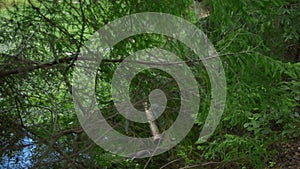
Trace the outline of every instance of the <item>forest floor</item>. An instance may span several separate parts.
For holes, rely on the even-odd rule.
[[[300,169],[300,139],[291,139],[288,143],[281,145],[279,149],[280,149],[279,157],[276,163],[274,168],[277,169]]]

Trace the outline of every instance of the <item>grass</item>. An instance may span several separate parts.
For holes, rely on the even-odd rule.
[[[0,3],[0,9],[3,8],[10,7],[14,5],[25,4],[23,3],[28,3],[28,1],[26,0],[1,0]]]

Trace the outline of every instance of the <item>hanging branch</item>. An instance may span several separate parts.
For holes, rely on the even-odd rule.
[[[155,122],[155,118],[151,110],[149,110],[148,103],[146,102],[144,102],[144,106],[146,115],[148,120],[149,126],[150,124],[150,129],[153,136],[153,139],[155,144],[159,143],[160,139],[161,141],[161,136],[159,132],[159,130]]]

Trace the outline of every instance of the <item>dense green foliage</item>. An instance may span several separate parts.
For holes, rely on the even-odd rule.
[[[276,162],[278,151],[276,147],[292,138],[300,138],[300,18],[300,3],[296,0],[253,1],[241,0],[232,2],[223,0],[207,0],[201,3],[210,11],[209,17],[197,18],[192,0],[145,1],[135,0],[101,0],[80,0],[76,1],[66,0],[36,0],[12,5],[0,5],[0,125],[1,131],[0,143],[2,166],[7,165],[4,159],[9,158],[13,160],[11,167],[21,168],[22,162],[30,160],[29,167],[48,168],[176,168],[193,166],[197,168],[272,168]],[[105,151],[92,142],[83,131],[77,119],[72,96],[72,75],[74,64],[83,45],[93,33],[109,22],[125,15],[148,11],[169,13],[183,18],[191,22],[205,32],[219,53],[225,70],[227,83],[227,103],[221,121],[213,135],[207,142],[199,144],[197,139],[205,121],[210,104],[210,81],[204,67],[191,50],[175,39],[153,34],[145,34],[131,37],[118,43],[103,63],[99,66],[96,90],[99,107],[111,125],[120,132],[130,136],[145,137],[151,136],[148,124],[130,124],[130,129],[126,128],[126,120],[115,110],[110,91],[112,77],[119,63],[118,59],[124,58],[136,51],[152,47],[161,47],[176,54],[189,65],[198,82],[201,99],[199,113],[196,124],[185,139],[178,145],[166,153],[146,159],[125,159]],[[165,72],[151,69],[138,74],[131,83],[130,92],[132,101],[138,109],[143,109],[142,103],[153,89],[159,88],[166,92],[168,100],[167,109],[157,121],[160,130],[164,131],[172,125],[180,108],[180,98],[176,82]],[[18,157],[25,147],[31,147],[32,158],[24,159]],[[28,143],[24,143],[24,138],[32,140]]]

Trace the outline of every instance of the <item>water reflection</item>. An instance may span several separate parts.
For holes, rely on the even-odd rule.
[[[33,165],[31,160],[33,155],[34,150],[36,147],[36,145],[34,144],[32,139],[26,137],[20,141],[21,146],[24,147],[21,151],[16,151],[13,156],[6,155],[2,157],[2,163],[0,164],[0,168],[5,168],[9,169],[22,168],[22,169],[27,168],[31,168]]]

